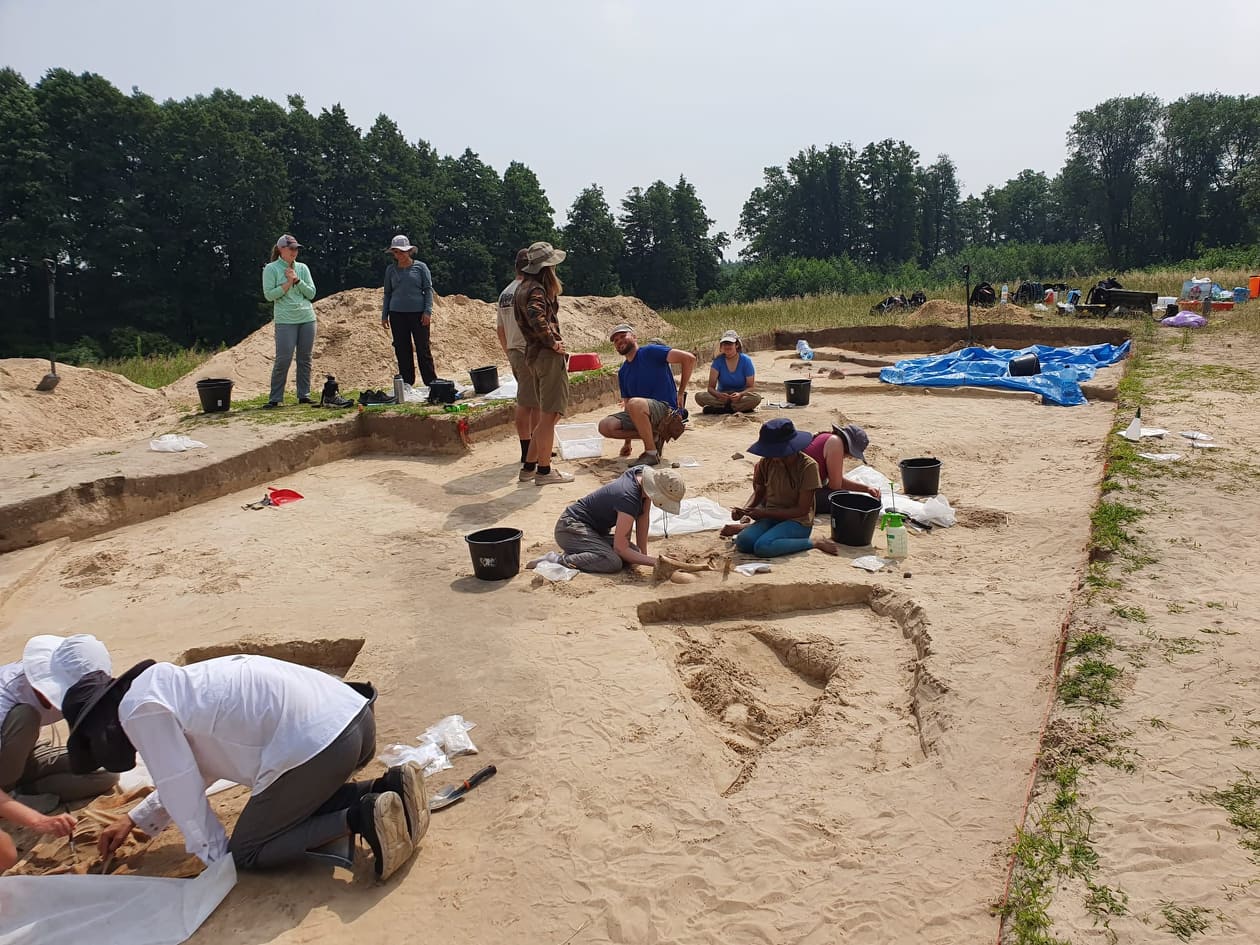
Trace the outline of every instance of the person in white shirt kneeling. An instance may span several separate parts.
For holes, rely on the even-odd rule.
[[[101,671],[88,674],[67,691],[62,710],[72,729],[67,744],[72,769],[122,772],[135,768],[137,751],[151,775],[157,790],[101,833],[100,853],[107,857],[120,847],[136,827],[152,837],[173,820],[184,835],[186,849],[208,865],[230,854],[240,869],[272,869],[312,855],[351,867],[356,835],[373,850],[376,877],[386,879],[412,857],[429,825],[429,811],[421,769],[415,764],[393,767],[381,778],[349,782],[349,777],[375,754],[375,721],[370,699],[347,683],[314,669],[261,656],[239,654],[185,666],[144,661],[117,678]],[[221,778],[248,786],[253,791],[229,839],[206,798],[205,788]]]

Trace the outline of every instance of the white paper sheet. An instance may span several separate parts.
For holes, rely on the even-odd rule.
[[[654,504],[651,510],[649,526],[649,537],[661,537],[688,534],[709,530],[717,530],[733,521],[730,516],[730,510],[724,508],[712,500],[704,497],[683,498],[680,504],[680,512],[676,514],[668,514]]]
[[[226,855],[193,880],[134,876],[92,875],[17,876],[0,879],[0,945],[178,945],[189,938],[226,896],[237,880],[233,859]]]

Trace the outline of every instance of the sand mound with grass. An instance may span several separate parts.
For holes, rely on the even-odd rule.
[[[966,304],[942,299],[931,299],[907,317],[906,323],[914,325],[930,324],[965,325],[967,318],[967,309]],[[984,308],[973,306],[971,310],[972,323],[1030,323],[1055,313],[1050,312],[1042,313],[1015,305],[1007,304]]]
[[[35,391],[36,386],[49,369],[49,361],[40,359],[0,359],[0,455],[55,449],[75,445],[94,438],[115,438],[133,435],[170,411],[166,396],[162,392],[140,386],[117,374],[59,364],[56,369],[61,381],[53,391]]]
[[[389,388],[397,368],[390,333],[380,326],[381,289],[351,289],[314,302],[319,325],[313,355],[313,389],[317,394],[325,374],[335,374],[343,389]],[[506,368],[506,360],[495,335],[496,305],[460,295],[435,296],[431,346],[438,375],[468,384],[468,370],[491,364]],[[218,353],[191,373],[164,389],[174,403],[196,403],[196,380],[218,376],[234,380],[233,397],[250,398],[268,392],[274,353],[274,332],[270,322],[229,350]],[[607,330],[621,321],[631,322],[644,338],[667,333],[672,327],[641,301],[630,297],[561,297],[560,326],[570,351],[583,351],[607,342]],[[293,392],[294,374],[291,368],[287,390]]]

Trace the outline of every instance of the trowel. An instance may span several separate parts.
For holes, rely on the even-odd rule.
[[[458,784],[447,785],[429,797],[429,811],[436,811],[451,805],[459,801],[472,789],[497,773],[497,768],[493,765],[488,765],[475,773],[468,779]]]

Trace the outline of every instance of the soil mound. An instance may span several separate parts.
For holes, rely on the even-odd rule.
[[[76,445],[93,438],[114,438],[132,436],[171,411],[163,392],[140,386],[115,373],[58,364],[56,369],[61,381],[53,391],[37,392],[35,386],[49,369],[49,361],[40,359],[0,359],[0,455],[56,449]]]
[[[397,368],[390,335],[380,324],[382,289],[351,289],[314,302],[319,325],[313,355],[313,389],[317,395],[325,374],[335,374],[343,389],[389,388]],[[507,368],[495,331],[496,305],[460,295],[435,296],[431,346],[438,375],[467,383],[467,370],[492,364]],[[668,333],[673,328],[640,300],[629,297],[562,297],[559,315],[561,330],[570,351],[579,351],[607,343],[607,330],[623,320],[632,323],[643,337]],[[211,377],[232,378],[235,397],[247,398],[268,392],[274,352],[273,325],[267,324],[232,348],[215,355],[190,374],[163,388],[174,403],[196,403],[196,380]],[[292,368],[287,387],[293,392]]]
[[[966,325],[967,309],[965,304],[942,299],[932,299],[908,316],[907,323],[916,325],[927,324]],[[1029,309],[1010,304],[1003,305],[999,304],[987,309],[972,305],[971,317],[972,323],[1030,323],[1052,313],[1035,313]]]

